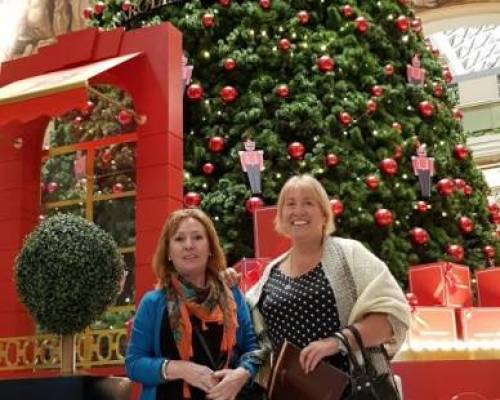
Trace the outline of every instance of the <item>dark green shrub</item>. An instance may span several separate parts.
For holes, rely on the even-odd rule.
[[[27,237],[21,250],[16,259],[15,272],[17,290],[22,301],[42,329],[52,333],[63,334],[72,334],[80,332],[98,318],[114,300],[118,293],[120,279],[123,273],[124,265],[122,257],[112,236],[88,220],[69,214],[56,214],[42,223]]]

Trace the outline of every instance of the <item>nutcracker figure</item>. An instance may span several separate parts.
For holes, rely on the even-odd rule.
[[[187,57],[183,54],[181,63],[182,67],[182,75],[183,89],[184,91],[185,87],[191,83],[191,79],[192,75],[193,67],[192,65],[187,65],[188,61]]]
[[[263,150],[255,150],[255,142],[248,138],[244,143],[245,151],[239,151],[240,159],[243,170],[247,173],[249,180],[252,194],[256,195],[261,193],[261,171],[264,170]]]
[[[412,59],[412,65],[407,64],[407,78],[410,85],[420,86],[424,85],[426,73],[425,69],[420,68],[421,63],[419,57],[416,53]]]
[[[424,143],[418,147],[417,152],[417,156],[412,156],[412,165],[414,173],[418,177],[421,190],[422,196],[427,198],[430,197],[431,178],[434,174],[434,158],[430,157],[427,157],[426,149],[426,145]]]

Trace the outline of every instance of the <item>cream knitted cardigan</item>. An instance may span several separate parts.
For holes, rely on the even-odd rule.
[[[355,240],[329,237],[324,242],[322,260],[322,266],[326,276],[334,292],[341,326],[344,327],[362,319],[367,313],[386,313],[393,329],[393,339],[390,344],[392,350],[397,351],[403,343],[410,320],[410,311],[403,292],[395,279],[384,262],[378,258],[359,242]],[[249,291],[246,296],[247,301],[250,308],[257,337],[263,350],[263,358],[269,355],[271,350],[271,344],[265,328],[263,318],[257,306],[261,297],[263,289],[273,267],[287,257],[288,251],[274,260],[266,267],[260,280]],[[375,367],[381,372],[387,368],[381,352],[372,352],[371,356]],[[341,262],[344,256],[347,263]],[[349,268],[350,272],[345,270],[345,266]]]

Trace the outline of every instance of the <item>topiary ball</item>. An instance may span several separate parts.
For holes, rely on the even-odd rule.
[[[15,276],[18,294],[32,316],[44,331],[59,334],[72,334],[80,332],[102,315],[113,302],[119,292],[119,282],[124,270],[124,262],[116,244],[111,235],[93,223],[71,214],[56,214],[42,223],[26,238],[22,248],[16,259]]]

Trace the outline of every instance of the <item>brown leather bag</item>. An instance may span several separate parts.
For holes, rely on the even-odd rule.
[[[277,353],[276,361],[273,366],[269,382],[267,386],[267,396],[269,400],[289,400],[294,398],[304,400],[336,400],[340,399],[349,381],[349,376],[344,372],[336,368],[325,361],[321,361],[314,370],[307,375],[304,372],[299,362],[300,348],[285,340]]]

